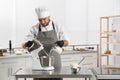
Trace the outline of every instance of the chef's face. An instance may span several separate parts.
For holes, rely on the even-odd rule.
[[[40,18],[39,21],[42,26],[45,27],[49,24],[50,20],[50,16],[49,16],[45,18]]]

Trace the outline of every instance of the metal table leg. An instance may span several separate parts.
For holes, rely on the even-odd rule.
[[[88,79],[91,80],[91,78]]]
[[[17,76],[16,79],[17,80],[18,80]]]
[[[85,80],[87,80],[87,77],[85,77]],[[88,80],[91,80],[91,78],[88,78]]]

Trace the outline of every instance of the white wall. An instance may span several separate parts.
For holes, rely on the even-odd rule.
[[[68,34],[69,32],[68,37],[70,38],[71,42],[71,44],[83,44],[87,42],[86,40],[87,38],[86,39],[87,35],[87,28],[86,30],[87,26],[87,0],[66,0],[66,12],[65,10],[66,14],[66,16],[65,14],[66,18],[65,22],[66,20],[66,25],[65,25],[68,29]]]
[[[57,22],[63,26],[65,26],[66,34],[67,32],[69,39],[70,37],[71,44],[75,44],[92,43],[99,43],[99,17],[102,16],[118,14],[120,13],[120,0],[1,0],[0,3],[0,14],[1,12],[0,19],[0,34],[1,37],[0,42],[0,47],[8,47],[8,40],[12,39],[14,46],[20,46],[21,43],[24,37],[27,33],[27,32],[32,25],[36,24],[37,20],[37,17],[34,11],[34,8],[40,6],[40,5],[44,5],[48,7],[52,13],[52,18],[56,20]],[[4,35],[3,37],[1,36]]]
[[[0,48],[3,48],[8,47],[8,43],[9,45],[8,41],[11,40],[15,40],[16,35],[13,33],[16,32],[14,26],[15,22],[14,21],[15,14],[14,16],[15,13],[14,10],[15,12],[14,7],[14,0],[1,0],[0,3]]]

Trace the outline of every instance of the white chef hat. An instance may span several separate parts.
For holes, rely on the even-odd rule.
[[[37,7],[39,8],[35,8],[35,11],[39,19],[40,18],[45,18],[51,15],[50,14],[50,13],[48,9],[44,7]]]

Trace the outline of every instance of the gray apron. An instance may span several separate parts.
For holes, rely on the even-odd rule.
[[[53,22],[52,21],[53,30],[49,31],[41,32],[41,27],[39,24],[39,29],[38,33],[37,38],[43,45],[44,49],[48,54],[49,55],[51,48],[55,46],[55,42],[58,41],[57,35],[55,29]],[[53,53],[50,55],[54,57],[54,62],[55,60],[54,65],[55,69],[60,70],[61,66],[61,59],[59,54]],[[38,78],[40,79],[36,78],[33,80],[63,80],[60,78]],[[41,50],[38,54],[39,54],[39,57],[44,56],[46,56],[44,52],[44,51]]]
[[[37,39],[42,43],[44,48],[49,55],[49,53],[50,51],[53,46],[55,46],[55,42],[58,41],[57,36],[54,25],[52,22],[53,26],[53,30],[49,31],[41,32],[41,27],[39,25],[39,31],[38,32]]]

